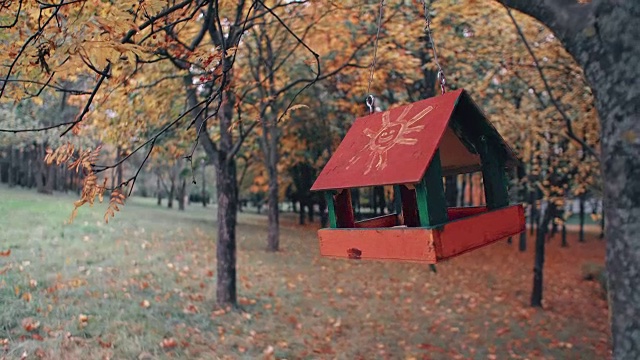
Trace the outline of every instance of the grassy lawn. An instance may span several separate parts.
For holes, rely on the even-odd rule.
[[[426,265],[332,260],[319,258],[315,228],[295,226],[295,215],[284,216],[281,242],[283,251],[275,254],[266,253],[266,217],[241,213],[238,228],[238,287],[241,309],[233,311],[215,308],[215,210],[194,204],[185,212],[157,207],[151,199],[131,199],[108,225],[102,221],[105,205],[82,209],[73,224],[64,224],[72,209],[73,195],[42,196],[30,191],[0,187],[0,251],[12,250],[9,256],[0,257],[0,359],[20,359],[24,354],[29,359],[154,359],[175,358],[210,359],[254,359],[258,358],[319,359],[600,359],[609,358],[608,308],[597,283],[581,280],[582,264],[604,262],[604,243],[589,233],[586,244],[578,244],[570,233],[570,248],[560,248],[558,238],[549,242],[545,270],[545,311],[528,308],[533,266],[532,239],[527,253],[519,253],[516,246],[501,242],[439,265],[437,274],[431,273]]]

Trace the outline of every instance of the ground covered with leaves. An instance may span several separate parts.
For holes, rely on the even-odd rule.
[[[184,212],[157,207],[151,200],[133,198],[108,226],[103,223],[103,209],[82,209],[72,225],[63,224],[71,212],[73,197],[65,195],[43,196],[30,191],[0,189],[0,300],[0,358],[13,359],[162,359],[166,358],[221,359],[246,358],[337,359],[601,359],[610,357],[607,303],[598,282],[583,280],[583,268],[604,263],[604,243],[591,234],[583,244],[570,234],[570,248],[561,248],[559,238],[549,242],[545,271],[545,310],[528,307],[532,280],[533,242],[526,253],[518,252],[517,246],[502,242],[438,265],[436,275],[426,265],[334,260],[319,258],[315,228],[295,226],[294,217],[284,217],[280,253],[266,253],[266,217],[242,213],[238,230],[238,286],[240,310],[215,308],[215,209],[193,205]]]

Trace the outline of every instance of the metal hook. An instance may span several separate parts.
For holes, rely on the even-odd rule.
[[[445,89],[446,83],[446,79],[443,71],[441,70],[440,70],[437,75],[439,82],[440,82],[441,94],[443,94],[447,91]]]
[[[372,94],[369,94],[366,98],[366,104],[369,110],[369,114],[373,114],[374,110],[375,98]]]

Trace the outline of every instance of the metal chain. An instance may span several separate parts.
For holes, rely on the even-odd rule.
[[[445,93],[446,79],[442,68],[439,63],[435,43],[433,39],[432,33],[430,25],[431,25],[431,19],[429,13],[429,7],[427,4],[426,0],[422,0],[424,13],[426,24],[425,30],[427,31],[430,41],[433,52],[434,57],[434,61],[438,69],[438,73],[437,74],[440,85],[441,93],[443,94]]]
[[[366,104],[369,109],[369,113],[372,114],[375,108],[375,98],[371,92],[371,87],[373,80],[376,62],[377,60],[377,53],[378,43],[381,27],[381,22],[383,13],[383,9],[385,4],[385,0],[381,0],[379,7],[379,14],[377,24],[377,31],[374,44],[374,49],[372,62],[370,67],[370,71],[367,91]]]

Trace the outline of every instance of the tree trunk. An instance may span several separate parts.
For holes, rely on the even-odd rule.
[[[206,183],[206,168],[205,163],[206,162],[202,161],[202,182],[201,187],[202,185],[201,192],[201,198],[203,207],[206,207],[207,205]]]
[[[607,242],[607,252],[606,259],[614,359],[640,359],[640,236],[640,155],[640,130],[639,111],[640,87],[637,80],[640,76],[640,25],[640,2],[631,0],[621,1],[595,1],[583,3],[552,1],[500,0],[506,4],[533,16],[547,25],[582,67],[594,94],[600,122],[601,144],[600,160],[604,191],[604,211],[607,225],[604,232]]]
[[[445,195],[447,206],[451,207],[455,207],[457,204],[458,193],[457,182],[457,178],[455,175],[445,176]]]
[[[604,208],[602,209],[603,213],[601,214],[600,221],[600,227],[601,233],[600,231],[599,239],[601,240],[605,238],[605,219]]]
[[[178,199],[179,210],[183,211],[185,210],[186,196],[186,177],[183,177],[179,192],[179,201]]]
[[[579,242],[585,242],[584,234],[585,214],[585,195],[581,194],[579,197]]]
[[[562,225],[561,232],[561,246],[564,247],[568,247],[567,236],[566,224],[563,223]]]
[[[269,155],[269,162],[267,170],[269,175],[268,186],[268,232],[267,251],[275,252],[279,250],[279,209],[278,204],[279,196],[279,187],[277,173],[277,148],[272,148]]]
[[[217,259],[217,280],[216,291],[217,303],[222,306],[231,305],[235,305],[237,296],[236,291],[236,235],[237,201],[235,196],[237,186],[235,160],[231,159],[222,163],[216,168],[217,182],[217,188],[218,210],[217,220],[218,224]]]
[[[299,225],[304,225],[305,223],[305,208],[306,204],[303,200],[302,197],[299,201]]]
[[[527,234],[526,230],[525,230],[521,232],[519,238],[519,251],[524,252],[526,251],[527,247]]]
[[[543,271],[545,256],[545,240],[549,225],[554,215],[555,209],[555,205],[550,201],[544,213],[542,221],[538,228],[535,245],[535,258],[534,269],[533,288],[531,298],[531,307],[542,307],[543,291]]]
[[[219,306],[235,306],[237,302],[236,279],[236,233],[238,194],[238,180],[236,174],[236,161],[233,153],[234,145],[232,134],[228,131],[232,121],[234,106],[234,94],[228,90],[224,90],[221,95],[222,101],[218,115],[220,140],[217,144],[213,143],[206,129],[198,132],[199,138],[208,157],[214,160],[216,168],[217,224],[217,239],[216,254],[217,266],[216,301]],[[196,108],[198,102],[196,90],[190,76],[185,76],[183,81],[187,91],[187,99],[190,106]],[[195,118],[196,124],[195,129],[202,127],[204,123],[204,117],[200,116]],[[219,85],[224,89],[232,80],[232,73],[228,73],[226,79],[228,83]],[[225,59],[223,66],[229,66]]]
[[[267,251],[274,252],[279,251],[279,189],[277,169],[279,158],[279,148],[278,143],[279,139],[278,132],[277,123],[275,119],[265,128],[268,132],[268,137],[263,137],[263,142],[265,149],[266,165],[268,176],[268,192],[267,196],[268,208],[268,228]],[[312,214],[310,214],[310,221],[312,221]]]
[[[16,165],[15,152],[13,147],[9,147],[9,155],[8,182],[8,186],[11,187],[15,186],[16,181],[15,176],[16,178]]]
[[[38,161],[39,155],[44,152],[42,149],[43,145],[37,145],[35,149],[32,163],[36,168],[35,175],[34,173],[35,178],[36,186],[38,193],[46,193],[46,182],[47,178],[46,174],[48,169],[46,164],[42,160]]]
[[[313,223],[314,219],[314,203],[310,198],[307,202],[308,219],[310,223]]]
[[[56,168],[55,164],[47,165],[46,165],[43,160],[43,163],[46,169],[46,174],[47,174],[45,179],[44,192],[46,194],[53,194],[55,179]]]
[[[538,215],[537,212],[537,202],[535,199],[535,191],[530,191],[529,196],[530,214],[530,235],[533,235],[537,224]]]
[[[168,205],[167,203],[168,208],[173,208],[173,202],[175,195],[175,179],[173,178],[171,178],[171,182],[170,189],[168,196]]]
[[[156,174],[157,180],[156,185],[157,201],[157,205],[160,206],[162,205],[162,196],[161,181],[159,176],[157,175]]]
[[[121,186],[123,182],[123,164],[117,166],[116,169],[117,182],[117,186]],[[121,159],[122,153],[121,155],[122,150],[120,146],[119,145],[116,149],[116,162],[119,162]]]

